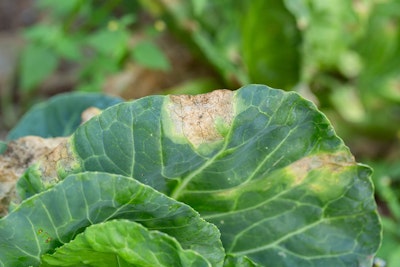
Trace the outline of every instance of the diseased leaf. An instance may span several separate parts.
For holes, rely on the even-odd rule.
[[[31,109],[8,134],[7,140],[12,140],[29,135],[35,135],[43,137],[54,137],[67,136],[73,133],[82,121],[81,116],[83,111],[90,107],[96,107],[100,109],[104,109],[122,101],[122,99],[115,97],[105,96],[101,94],[76,92],[75,93],[63,94],[58,95],[52,98],[48,101],[44,103],[38,104]]]
[[[34,168],[28,168],[31,170],[24,175],[24,174],[29,166],[34,164],[56,148],[61,142],[65,142],[68,140],[62,137],[45,139],[37,136],[26,136],[17,140],[13,140],[7,143],[4,153],[0,155],[0,217],[5,216],[13,205],[18,203],[23,199],[42,191],[47,184],[43,181],[40,170],[35,172]],[[17,190],[19,195],[15,194]],[[22,175],[22,179],[18,180]],[[19,181],[17,185],[15,184]]]
[[[40,266],[94,266],[98,267],[123,266],[163,266],[167,267],[174,266],[178,267],[193,266],[203,267],[212,266],[201,255],[192,250],[183,250],[179,243],[173,238],[159,231],[149,231],[143,226],[137,223],[126,220],[115,220],[90,226],[83,233],[79,234],[74,240],[57,249],[55,253],[51,255],[47,254],[41,257],[47,263]]]
[[[82,173],[75,175],[71,175],[51,189],[35,195],[21,203],[17,208],[4,218],[0,220],[0,266],[39,266],[41,255],[53,252],[55,248],[69,242],[78,234],[85,230],[88,226],[115,219],[125,219],[138,222],[150,230],[158,230],[176,239],[184,249],[190,249],[195,251],[211,262],[214,267],[222,265],[224,255],[218,229],[213,225],[200,218],[198,213],[185,204],[178,202],[131,178],[104,173]]]
[[[381,229],[374,200],[369,168],[356,163],[348,149],[337,136],[325,116],[311,103],[293,92],[288,93],[259,85],[250,85],[233,92],[225,90],[215,91],[209,94],[194,96],[153,96],[115,106],[78,128],[67,146],[70,158],[63,161],[57,161],[57,168],[62,169],[66,166],[76,172],[87,170],[109,172],[132,177],[193,207],[207,220],[218,226],[225,249],[234,262],[246,257],[255,264],[279,266],[370,266],[374,254],[379,246]]]

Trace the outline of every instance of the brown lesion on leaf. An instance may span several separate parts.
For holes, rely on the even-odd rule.
[[[88,108],[82,112],[81,117],[82,124],[86,122],[92,118],[93,117],[101,113],[101,110],[98,108],[94,107],[90,107]]]
[[[50,184],[58,181],[58,174],[57,172],[60,168],[66,171],[73,168],[73,164],[75,164],[75,160],[73,156],[68,137],[48,138],[44,138],[36,136],[26,136],[8,143],[6,151],[0,157],[0,217],[5,216],[8,212],[10,201],[18,201],[18,197],[16,193],[16,182],[24,173],[31,164],[39,163],[39,169],[41,172],[43,182]],[[90,107],[83,112],[81,116],[83,124],[84,123],[101,112],[98,108]]]
[[[193,145],[197,146],[203,143],[211,142],[223,139],[223,136],[217,128],[217,122],[227,126],[231,125],[234,114],[232,97],[233,99],[233,92],[229,90],[216,90],[210,93],[197,95],[173,95],[169,96],[170,101],[167,107],[170,115],[170,119],[174,130],[178,135],[186,137]]]
[[[323,168],[328,170],[332,173],[342,172],[343,168],[356,165],[354,157],[349,153],[345,151],[340,151],[340,152],[328,154],[322,153],[313,155],[300,159],[288,166],[288,170],[295,176],[296,185],[297,184],[301,183],[304,179],[310,172],[314,170]]]
[[[58,145],[66,140],[66,138],[47,138],[47,139],[35,136],[27,136],[10,142],[5,152],[0,157],[0,217],[7,214],[7,210],[11,200],[16,198],[15,186],[18,179],[30,165],[36,162],[41,158],[55,149]]]
[[[48,184],[53,184],[58,182],[58,170],[63,170],[67,172],[72,169],[75,162],[75,158],[74,158],[68,138],[66,138],[56,147],[52,150],[47,153],[39,160],[40,164],[39,168],[41,172],[42,176],[42,181]]]

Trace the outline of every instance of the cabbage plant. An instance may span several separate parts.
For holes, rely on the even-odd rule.
[[[381,229],[368,166],[357,163],[349,150],[337,135],[327,119],[314,105],[294,92],[286,92],[261,85],[249,85],[234,91],[218,90],[202,95],[184,95],[150,96],[113,105],[79,126],[58,147],[29,167],[18,182],[17,190],[23,200],[0,220],[0,266],[259,266],[284,267],[321,266],[328,267],[371,266],[381,238]],[[21,128],[25,135],[30,135],[29,130]]]

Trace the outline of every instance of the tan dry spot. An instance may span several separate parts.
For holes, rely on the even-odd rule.
[[[101,110],[95,107],[90,107],[88,108],[82,112],[81,117],[82,124],[86,122],[92,118],[93,117],[101,113]]]
[[[233,92],[229,90],[216,90],[210,93],[197,95],[173,95],[169,96],[171,101],[168,106],[168,110],[170,114],[170,118],[173,125],[174,129],[179,136],[185,136],[193,145],[197,146],[203,143],[211,142],[223,139],[223,137],[216,127],[218,119],[223,125],[231,125],[233,118],[233,105],[232,100],[233,96]]]
[[[340,171],[343,167],[354,166],[356,163],[354,157],[349,153],[343,152],[339,152],[335,154],[324,154],[314,155],[309,157],[303,158],[291,164],[288,168],[291,173],[296,177],[296,184],[301,183],[306,176],[313,170],[321,168],[328,169],[333,173]]]
[[[52,183],[58,181],[57,166],[61,165],[61,168],[67,171],[71,168],[75,161],[69,146],[68,137],[49,138],[43,138],[36,136],[26,136],[9,143],[7,149],[0,157],[0,217],[5,216],[7,213],[10,201],[18,201],[15,185],[18,180],[24,173],[29,166],[35,163],[40,163],[40,170],[42,173],[42,180],[47,183]],[[90,107],[83,112],[81,116],[83,124],[84,123],[102,111],[94,107]]]
[[[46,139],[35,136],[27,136],[11,142],[8,145],[7,149],[0,157],[0,216],[6,215],[9,204],[12,199],[16,199],[15,185],[20,176],[21,176],[30,165],[36,162],[42,157],[47,154],[60,144],[65,141],[66,138],[52,138]]]
[[[58,181],[58,170],[62,170],[68,172],[72,167],[75,162],[75,158],[73,156],[70,146],[68,137],[65,140],[59,144],[56,148],[50,151],[46,154],[40,159],[40,168],[42,175],[42,181],[49,184],[54,183]]]

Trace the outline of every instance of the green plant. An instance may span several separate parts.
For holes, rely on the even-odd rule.
[[[22,89],[28,91],[33,90],[50,75],[64,62],[77,65],[78,84],[76,89],[86,91],[100,91],[104,84],[104,78],[122,69],[128,62],[133,61],[140,65],[153,69],[165,70],[169,69],[169,63],[164,55],[153,42],[154,36],[146,33],[144,39],[133,45],[132,38],[133,26],[140,11],[140,7],[134,1],[120,0],[92,1],[78,0],[68,1],[68,3],[61,4],[46,0],[41,0],[36,4],[45,14],[45,19],[38,24],[30,27],[24,32],[28,43],[22,54],[20,82]]]
[[[30,167],[18,182],[17,188],[23,201],[0,221],[0,262],[5,266],[246,266],[370,266],[380,243],[381,229],[374,199],[369,167],[355,162],[349,150],[337,136],[325,116],[317,110],[313,104],[294,93],[289,93],[259,85],[248,85],[236,91],[220,90],[208,94],[195,96],[152,96],[112,106],[77,128],[71,136],[47,156]]]
[[[376,188],[376,193],[382,204],[380,205],[383,214],[381,216],[383,228],[383,237],[384,241],[378,252],[378,257],[384,259],[387,263],[387,267],[397,266],[400,259],[400,232],[397,225],[400,223],[400,194],[399,190],[400,174],[400,168],[397,162],[382,161],[380,162],[372,162],[370,163],[374,168],[373,180]]]

